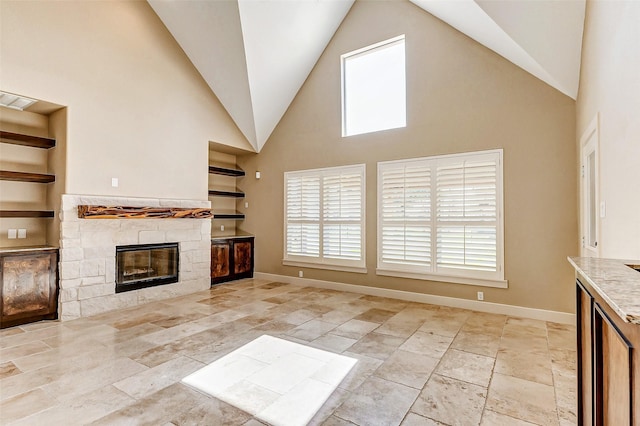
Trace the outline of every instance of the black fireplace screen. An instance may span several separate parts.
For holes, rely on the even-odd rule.
[[[116,293],[159,285],[178,282],[178,274],[179,256],[178,243],[169,243],[165,244],[152,244],[121,246],[116,247]]]

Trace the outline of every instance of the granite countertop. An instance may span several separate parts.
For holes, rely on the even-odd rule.
[[[254,235],[252,234],[241,231],[240,231],[235,232],[235,233],[227,235],[219,235],[213,236],[212,235],[211,240],[225,239],[234,238],[239,238],[254,237]]]
[[[569,262],[586,278],[588,282],[595,290],[626,323],[640,324],[640,273],[625,265],[640,265],[640,260],[621,260],[584,257],[568,257]]]
[[[42,251],[46,250],[57,249],[57,247],[44,245],[35,245],[33,246],[28,246],[8,247],[4,247],[0,248],[0,253],[4,254],[7,253],[12,253],[32,251]]]

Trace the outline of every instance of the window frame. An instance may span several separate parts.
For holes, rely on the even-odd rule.
[[[434,156],[390,161],[378,162],[377,166],[377,262],[376,275],[382,275],[454,283],[503,288],[508,288],[508,281],[504,279],[504,193],[503,170],[503,149],[498,149]],[[437,220],[437,170],[439,165],[450,164],[456,161],[477,159],[482,158],[496,158],[496,168],[496,271],[485,271],[451,268],[444,271],[438,267],[437,256],[438,223],[443,224]],[[385,223],[382,216],[383,212],[383,199],[382,195],[383,175],[385,168],[398,167],[415,164],[430,168],[430,180],[429,199],[431,215],[429,219],[430,233],[430,261],[428,265],[409,265],[402,263],[384,262],[383,257],[383,227]],[[472,223],[463,221],[459,223]]]
[[[398,36],[369,45],[341,55],[340,57],[341,73],[341,122],[342,137],[349,137],[395,129],[406,128],[407,124],[406,91],[406,36],[403,34]],[[404,67],[405,78],[404,97],[405,102],[404,117],[404,125],[381,129],[377,129],[351,134],[347,133],[347,120],[346,71],[346,61],[350,58],[372,53],[377,50],[398,43],[402,42],[405,48]]]
[[[296,266],[349,272],[366,273],[366,178],[366,164],[361,164],[352,165],[284,172],[283,257],[282,264],[288,266]],[[290,177],[302,177],[305,176],[319,176],[319,216],[317,220],[319,227],[319,252],[317,257],[288,254],[288,227],[290,223],[288,217],[288,184]],[[334,220],[326,219],[324,212],[324,200],[325,196],[323,185],[324,178],[339,176],[343,174],[358,172],[360,176],[360,221],[342,219]],[[332,257],[326,257],[324,251],[324,226],[334,224],[360,224],[360,260],[343,259]],[[300,223],[316,223],[314,220],[301,220]]]

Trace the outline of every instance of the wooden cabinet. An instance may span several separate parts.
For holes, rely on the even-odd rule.
[[[227,240],[217,240],[212,242],[211,255],[211,272],[212,284],[214,279],[228,278],[231,274],[231,258],[230,253],[232,245],[231,241]]]
[[[228,237],[212,239],[211,247],[211,284],[253,277],[254,261],[254,236],[235,236],[233,237]]]
[[[594,389],[595,425],[604,425],[626,426],[631,425],[632,413],[631,405],[632,383],[632,347],[630,343],[599,304],[595,304],[593,313],[594,343],[593,363],[594,367]]]
[[[37,321],[44,319],[55,319],[57,315],[58,275],[57,269],[58,257],[58,250],[54,248],[35,248],[31,249],[6,250],[0,251],[0,328]]]
[[[578,424],[586,426],[593,426],[593,406],[592,402],[593,384],[593,363],[592,359],[593,351],[592,328],[592,322],[593,299],[590,294],[578,280],[577,283],[577,336],[578,358],[577,362],[578,388],[580,394],[585,396],[578,399]]]
[[[640,425],[640,355],[637,349],[640,345],[640,325],[626,323],[589,284],[586,280],[579,277],[577,281],[577,322],[578,344],[578,425],[617,426]]]

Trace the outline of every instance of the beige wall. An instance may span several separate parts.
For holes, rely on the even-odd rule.
[[[606,217],[600,220],[601,232],[599,244],[601,257],[632,259],[640,259],[640,59],[640,1],[587,1],[580,84],[577,106],[577,141],[595,115],[599,112],[600,140],[600,195],[606,206]]]
[[[59,2],[2,0],[0,4],[0,78],[3,90],[68,106],[66,193],[207,200],[208,141],[213,140],[246,149],[251,148],[231,119],[148,4],[143,1],[69,1]],[[111,188],[111,177],[119,177],[120,187]]]
[[[361,163],[367,166],[366,223],[368,274],[346,273],[306,268],[304,277],[471,299],[475,299],[477,290],[484,291],[486,301],[568,312],[574,311],[573,273],[565,257],[577,254],[575,102],[408,2],[356,2],[260,155],[238,157],[239,164],[247,173],[242,185],[250,205],[242,229],[256,234],[256,271],[296,276],[298,268],[282,266],[283,226],[283,171]],[[510,281],[508,290],[376,276],[376,162],[381,161],[487,149],[504,148],[506,278]],[[340,54],[404,33],[406,37],[407,76],[407,128],[345,138],[341,138],[340,77]],[[253,173],[260,170],[263,178],[256,180]]]

